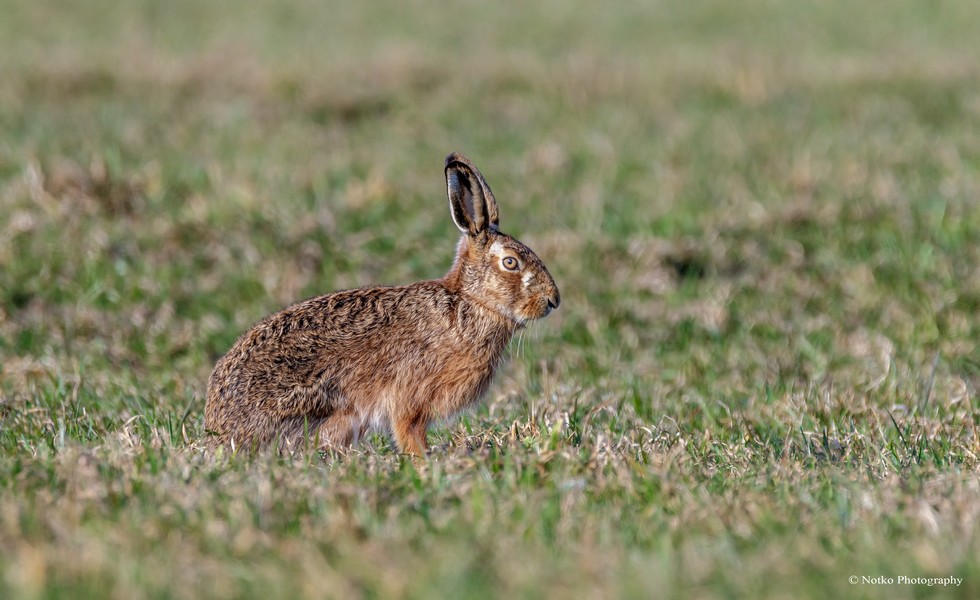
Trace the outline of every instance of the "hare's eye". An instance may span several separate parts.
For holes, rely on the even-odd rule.
[[[510,271],[514,271],[518,270],[519,264],[518,260],[511,256],[507,256],[502,259],[502,264],[505,269]]]

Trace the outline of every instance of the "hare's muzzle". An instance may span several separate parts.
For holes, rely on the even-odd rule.
[[[559,292],[556,286],[552,282],[552,290],[545,298],[546,302],[546,306],[541,317],[542,318],[550,314],[551,312],[559,307],[561,301]]]

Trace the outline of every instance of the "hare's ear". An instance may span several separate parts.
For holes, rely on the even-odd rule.
[[[497,204],[488,184],[477,168],[464,156],[458,153],[453,153],[446,157],[445,165],[448,193],[452,217],[458,228],[464,233],[474,236],[489,229],[497,229],[499,221]]]

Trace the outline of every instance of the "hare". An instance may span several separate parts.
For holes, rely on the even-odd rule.
[[[209,379],[204,424],[211,437],[208,445],[250,450],[277,443],[281,452],[310,442],[320,447],[355,445],[370,429],[391,434],[400,452],[417,455],[427,452],[426,430],[434,421],[447,419],[475,404],[488,389],[509,339],[530,321],[543,318],[560,305],[559,289],[543,263],[530,248],[499,230],[497,202],[481,172],[464,156],[454,152],[444,160],[451,217],[462,233],[452,266],[444,278],[397,287],[378,287],[341,291],[304,300],[268,317],[243,334],[217,363]]]

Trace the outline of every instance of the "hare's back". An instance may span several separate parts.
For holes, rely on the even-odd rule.
[[[419,342],[429,328],[444,329],[452,302],[434,282],[422,282],[411,286],[371,288],[341,291],[304,300],[266,318],[244,334],[225,358],[266,381],[285,387],[313,385],[336,372],[383,360],[392,360],[398,353]]]

